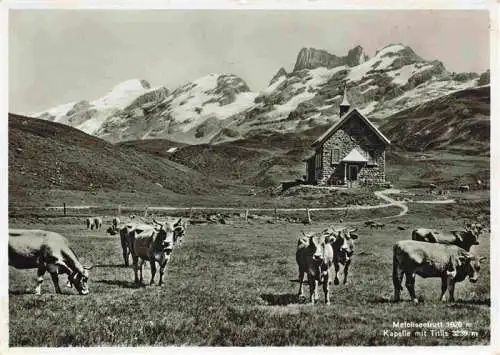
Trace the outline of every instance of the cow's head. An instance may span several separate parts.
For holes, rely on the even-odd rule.
[[[312,254],[312,258],[313,262],[319,265],[323,264],[325,257],[325,250],[326,244],[330,242],[331,237],[330,234],[325,231],[324,230],[321,234],[308,235],[308,247]]]
[[[480,267],[480,263],[485,261],[487,257],[478,257],[468,251],[459,257],[461,267],[464,273],[464,277],[469,276],[469,281],[473,283],[477,282],[479,277]]]
[[[331,239],[331,243],[334,251],[339,257],[339,261],[344,264],[348,262],[351,258],[354,252],[354,240],[358,239],[358,235],[354,233],[358,229],[350,229],[344,228],[339,230],[335,230],[334,235],[335,237]]]
[[[84,295],[90,294],[89,293],[88,285],[89,275],[89,270],[93,267],[91,266],[84,266],[82,272],[78,271],[72,272],[74,273],[69,276],[69,281],[71,285],[75,287],[79,294]]]
[[[153,222],[158,226],[157,232],[156,243],[160,244],[163,251],[168,255],[170,255],[173,249],[174,245],[174,234],[175,226],[174,228],[175,222],[169,221],[159,222],[154,219],[153,218]]]
[[[185,220],[183,221],[180,217],[178,221],[174,223],[174,244],[182,244],[183,239],[185,235],[187,227],[187,221]]]

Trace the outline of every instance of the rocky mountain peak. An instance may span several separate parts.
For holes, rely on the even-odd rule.
[[[288,75],[286,71],[282,66],[275,75],[274,75],[269,84],[269,86],[276,82],[280,77]]]

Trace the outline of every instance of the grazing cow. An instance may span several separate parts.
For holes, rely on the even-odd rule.
[[[352,261],[352,257],[354,253],[354,240],[358,239],[358,235],[353,233],[358,229],[338,228],[332,232],[333,238],[330,238],[330,242],[332,246],[334,255],[333,263],[335,268],[334,284],[337,285],[339,284],[338,273],[342,264],[343,268],[343,272],[344,276],[343,280],[343,284],[346,284],[348,276],[348,272]]]
[[[368,222],[367,220],[364,224],[366,225],[364,226],[370,226],[371,229],[372,227],[375,223],[374,221],[370,220]]]
[[[87,218],[86,219],[86,223],[87,229],[90,229],[92,225],[93,220],[89,217]]]
[[[158,262],[160,275],[158,285],[162,285],[165,267],[170,259],[174,244],[174,222],[169,221],[160,223],[153,219],[153,222],[160,227],[157,229],[149,229],[141,230],[137,228],[128,235],[134,267],[134,279],[136,283],[143,283],[143,276],[142,269],[145,261],[150,261],[151,277],[150,284],[154,284],[154,279],[156,272],[156,262]],[[138,272],[140,272],[140,279],[138,273]]]
[[[94,217],[92,221],[91,228],[91,230],[96,229],[94,230],[99,230],[101,228],[102,224],[102,219],[99,217]]]
[[[331,233],[327,230],[320,233],[311,235],[305,235],[299,238],[297,244],[296,257],[299,273],[299,288],[298,295],[300,298],[303,294],[302,287],[304,274],[307,274],[310,291],[310,301],[313,305],[318,299],[317,289],[319,284],[322,283],[325,297],[325,303],[330,305],[329,294],[329,270],[333,264],[334,255],[332,246],[330,243]]]
[[[432,243],[438,243],[442,244],[455,245],[466,250],[466,251],[470,251],[471,247],[479,244],[478,237],[476,230],[471,230],[451,231],[447,233],[430,229],[421,228],[413,230],[412,235],[412,240],[425,242]]]
[[[376,228],[377,229],[383,229],[385,226],[385,224],[381,223],[374,223],[370,225],[370,229]]]
[[[410,240],[404,240],[396,243],[393,248],[393,270],[394,300],[399,302],[402,289],[402,283],[403,277],[406,277],[405,285],[413,302],[418,303],[414,288],[416,275],[426,278],[431,277],[441,277],[441,300],[446,301],[445,295],[447,290],[449,291],[449,301],[454,301],[454,293],[455,283],[463,281],[468,275],[470,282],[476,282],[479,276],[480,264],[485,258],[480,258],[455,245],[449,245],[437,244],[431,245],[425,242]]]
[[[470,189],[471,188],[467,185],[461,185],[463,186],[459,186],[459,191],[462,192],[468,192]]]
[[[79,261],[73,250],[69,246],[67,239],[58,233],[41,230],[9,229],[9,238],[8,253],[9,265],[19,269],[38,269],[37,274],[37,285],[35,289],[35,294],[40,295],[44,275],[47,271],[50,273],[56,292],[61,294],[61,290],[59,285],[58,274],[67,273],[69,284],[75,287],[79,294],[84,295],[88,294],[89,290],[87,285],[89,277],[88,271],[91,267],[83,266]]]
[[[115,217],[112,219],[112,223],[113,227],[117,228],[117,227],[120,223],[120,219],[118,217]]]

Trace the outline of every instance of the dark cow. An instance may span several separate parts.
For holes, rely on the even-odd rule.
[[[466,250],[466,251],[470,251],[471,247],[479,244],[477,230],[471,230],[451,231],[447,233],[431,229],[420,228],[413,230],[412,235],[412,240],[425,242],[432,243],[437,243],[451,245],[455,245]]]
[[[159,273],[160,273],[158,285],[162,285],[164,272],[167,264],[170,259],[174,244],[174,222],[169,221],[160,223],[155,220],[152,221],[160,227],[157,229],[148,229],[141,231],[137,228],[128,234],[129,241],[134,267],[134,279],[136,283],[143,283],[143,276],[142,269],[145,261],[149,261],[151,269],[151,277],[150,284],[154,284],[154,279],[156,272],[156,263],[159,263]],[[138,274],[140,271],[140,279]]]
[[[102,219],[99,217],[95,217],[92,219],[91,230],[96,229],[94,230],[99,230],[101,228],[102,224]]]
[[[87,229],[90,229],[92,225],[93,221],[89,216],[87,219],[86,217],[86,223]]]
[[[319,298],[317,291],[318,285],[322,282],[325,299],[325,303],[330,305],[329,292],[329,270],[333,264],[333,249],[330,243],[331,234],[326,230],[317,234],[309,235],[305,235],[299,238],[297,243],[296,258],[299,274],[299,288],[298,295],[300,298],[303,294],[302,287],[304,274],[307,274],[310,291],[310,301],[313,305]]]
[[[402,283],[403,277],[406,277],[405,285],[413,302],[418,304],[418,300],[415,294],[415,274],[425,278],[432,277],[441,278],[441,300],[446,301],[445,295],[447,290],[449,291],[449,301],[454,301],[454,293],[455,283],[463,281],[468,275],[470,282],[476,282],[479,276],[480,264],[485,258],[480,258],[465,250],[455,245],[431,244],[425,242],[410,240],[405,240],[395,244],[393,248],[393,270],[394,300],[399,302],[402,289]]]
[[[41,286],[43,282],[43,276],[47,271],[50,273],[56,292],[61,293],[59,283],[58,274],[64,273],[68,275],[69,284],[75,287],[79,294],[84,295],[88,294],[89,290],[87,285],[89,277],[88,271],[91,267],[83,266],[79,261],[73,250],[69,246],[67,239],[58,233],[41,230],[9,229],[9,238],[8,253],[9,265],[19,269],[38,269],[37,274],[37,285],[35,289],[36,294],[41,294]]]
[[[130,240],[134,237],[129,235],[132,233],[140,233],[146,230],[153,230],[154,226],[146,224],[129,223],[121,226],[110,226],[106,231],[111,235],[120,234],[120,239],[124,264],[125,268],[129,266],[129,257],[131,254],[131,249]]]
[[[469,185],[461,185],[463,186],[459,186],[459,188],[458,188],[460,192],[466,192],[470,191],[470,189]]]
[[[333,249],[334,257],[333,263],[335,268],[334,284],[337,285],[339,284],[338,274],[342,266],[344,276],[343,280],[343,284],[346,284],[347,281],[349,268],[352,262],[352,258],[354,253],[354,240],[358,239],[358,235],[353,233],[358,229],[339,228],[331,230],[330,235],[334,236],[329,239]]]
[[[116,228],[117,228],[120,223],[120,219],[118,217],[114,217],[112,220],[112,226]]]

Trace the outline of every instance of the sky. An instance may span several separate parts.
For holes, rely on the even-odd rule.
[[[425,60],[440,60],[450,72],[483,72],[489,68],[489,16],[487,10],[405,10],[391,11],[369,10],[244,10],[45,10],[9,9],[8,39],[9,111],[21,114],[40,112],[55,106],[75,101],[96,99],[104,95],[120,82],[134,78],[147,80],[153,86],[164,85],[171,91],[180,85],[211,73],[232,73],[243,78],[253,91],[263,90],[281,66],[290,72],[301,47],[314,47],[341,56],[357,45],[361,45],[369,56],[390,43],[401,43],[409,46]]]

